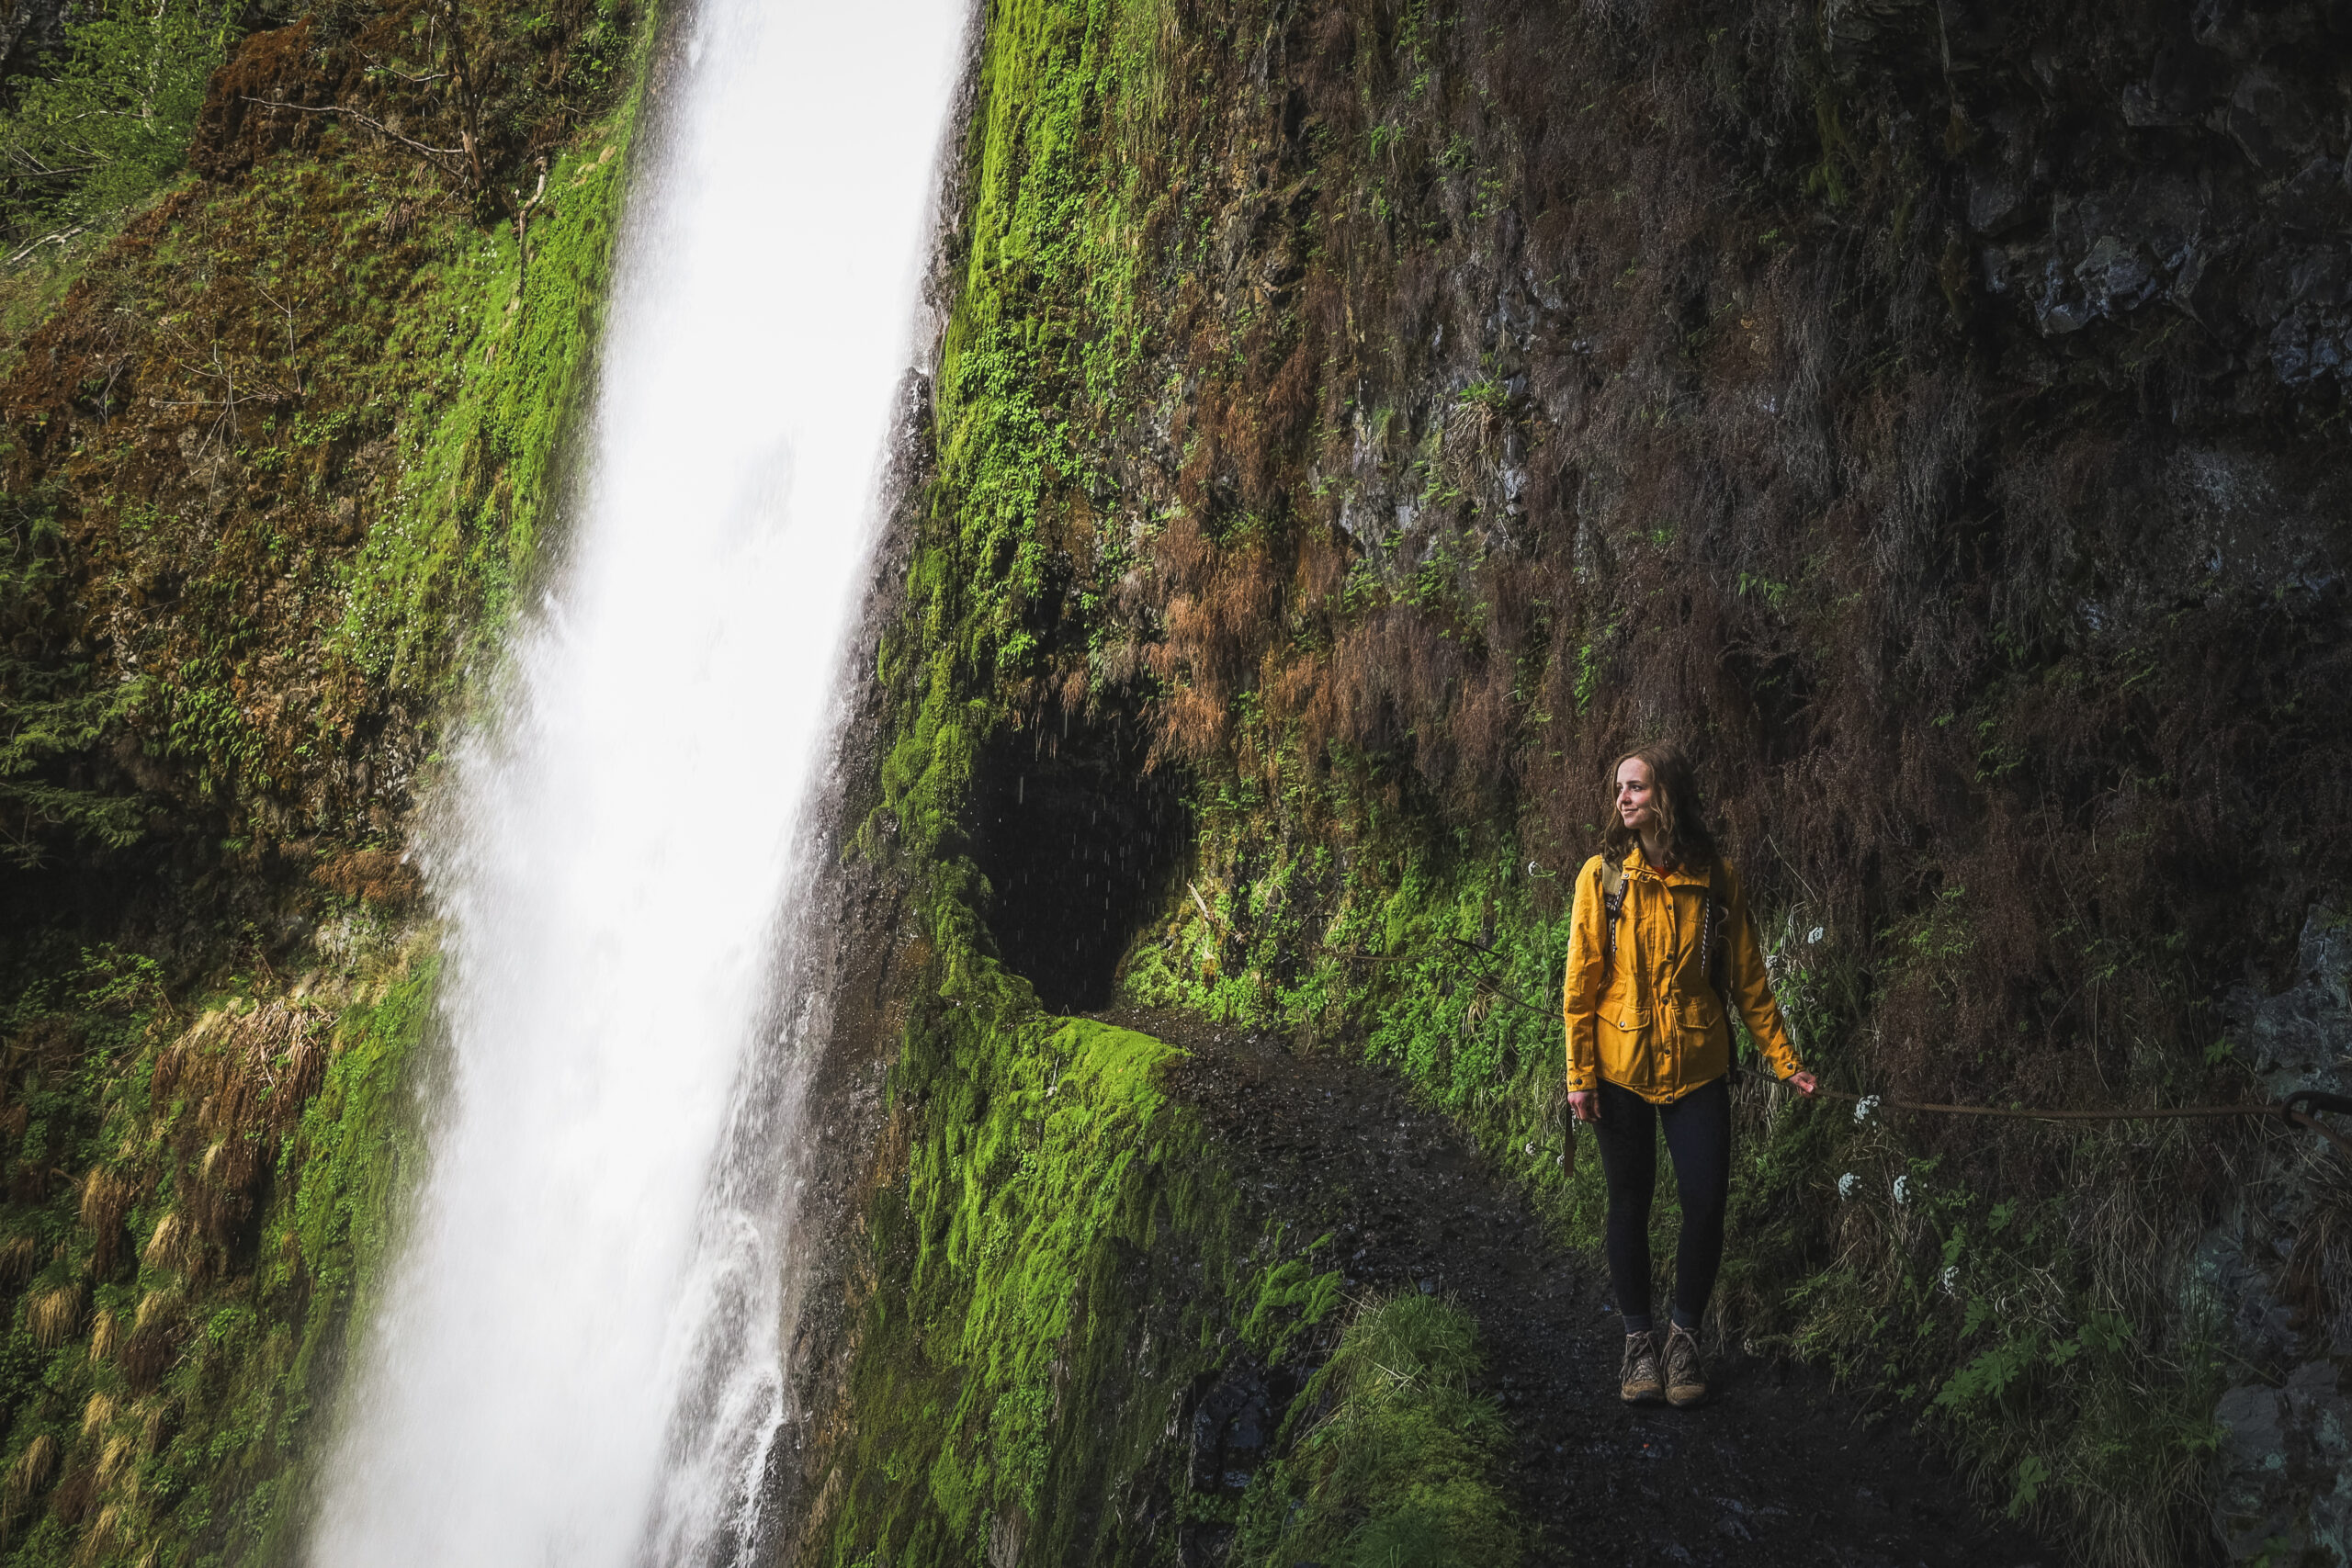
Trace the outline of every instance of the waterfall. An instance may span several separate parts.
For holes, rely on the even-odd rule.
[[[813,999],[788,994],[792,898],[820,762],[831,744],[843,644],[872,535],[879,458],[908,349],[937,154],[967,18],[956,0],[696,0],[633,192],[619,252],[579,513],[545,598],[518,626],[489,717],[465,734],[419,849],[446,923],[446,1077],[427,1110],[428,1169],[366,1336],[322,1489],[311,1560],[333,1567],[538,1568],[740,1560],[787,1396],[782,1359],[797,1113],[791,1043]]]

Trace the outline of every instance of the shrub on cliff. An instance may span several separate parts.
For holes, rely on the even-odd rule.
[[[48,73],[31,78],[0,118],[0,172],[6,181],[0,201],[0,231],[20,243],[40,227],[79,228],[118,213],[144,197],[185,166],[189,141],[211,75],[235,34],[233,8],[204,0],[167,0],[153,8],[111,0],[67,27],[65,41]]]

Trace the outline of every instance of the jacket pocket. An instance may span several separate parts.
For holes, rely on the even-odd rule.
[[[1724,1023],[1724,1013],[1718,1000],[1711,995],[1679,998],[1674,1008],[1675,1022],[1682,1032],[1712,1033]]]
[[[1598,1031],[1597,1052],[1601,1077],[1637,1088],[1654,1077],[1655,1070],[1649,1060],[1654,1050],[1646,1010],[1628,1008],[1620,1012],[1612,1009],[1605,1011]]]

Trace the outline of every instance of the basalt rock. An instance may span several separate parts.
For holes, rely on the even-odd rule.
[[[2340,1369],[2331,1360],[2312,1360],[2295,1367],[2282,1389],[2260,1384],[2236,1386],[2224,1395],[2215,1414],[2225,1435],[2221,1451],[2227,1472],[2217,1499],[2216,1524],[2233,1562],[2352,1562],[2352,1403],[2339,1391]]]
[[[2352,1325],[2341,1261],[2307,1239],[2319,1234],[2335,1155],[2313,1145],[2290,1144],[2249,1190],[2242,1220],[2211,1234],[2200,1255],[2200,1286],[2227,1314],[2227,1335],[2237,1358],[2264,1374],[2228,1389],[2213,1414],[2223,1433],[2214,1524],[2233,1562],[2352,1561],[2352,1403],[2339,1391]],[[2233,1043],[2272,1100],[2306,1089],[2343,1094],[2352,1082],[2352,924],[2316,910],[2305,925],[2291,984],[2273,996],[2245,987],[2233,994],[2228,1008]]]

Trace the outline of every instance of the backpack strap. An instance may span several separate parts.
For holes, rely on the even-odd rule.
[[[1603,859],[1602,887],[1604,897],[1605,951],[1612,964],[1617,947],[1617,929],[1626,898],[1627,880],[1623,862]]]
[[[1702,933],[1702,953],[1703,972],[1727,1010],[1731,1003],[1725,976],[1730,918],[1722,861],[1718,858],[1711,864]]]
[[[1702,972],[1727,1010],[1731,1004],[1726,975],[1730,914],[1723,864],[1719,857],[1711,864],[1702,916],[1701,952]],[[1605,950],[1612,964],[1617,947],[1617,931],[1627,894],[1627,877],[1622,861],[1603,860],[1602,878],[1604,899]]]

